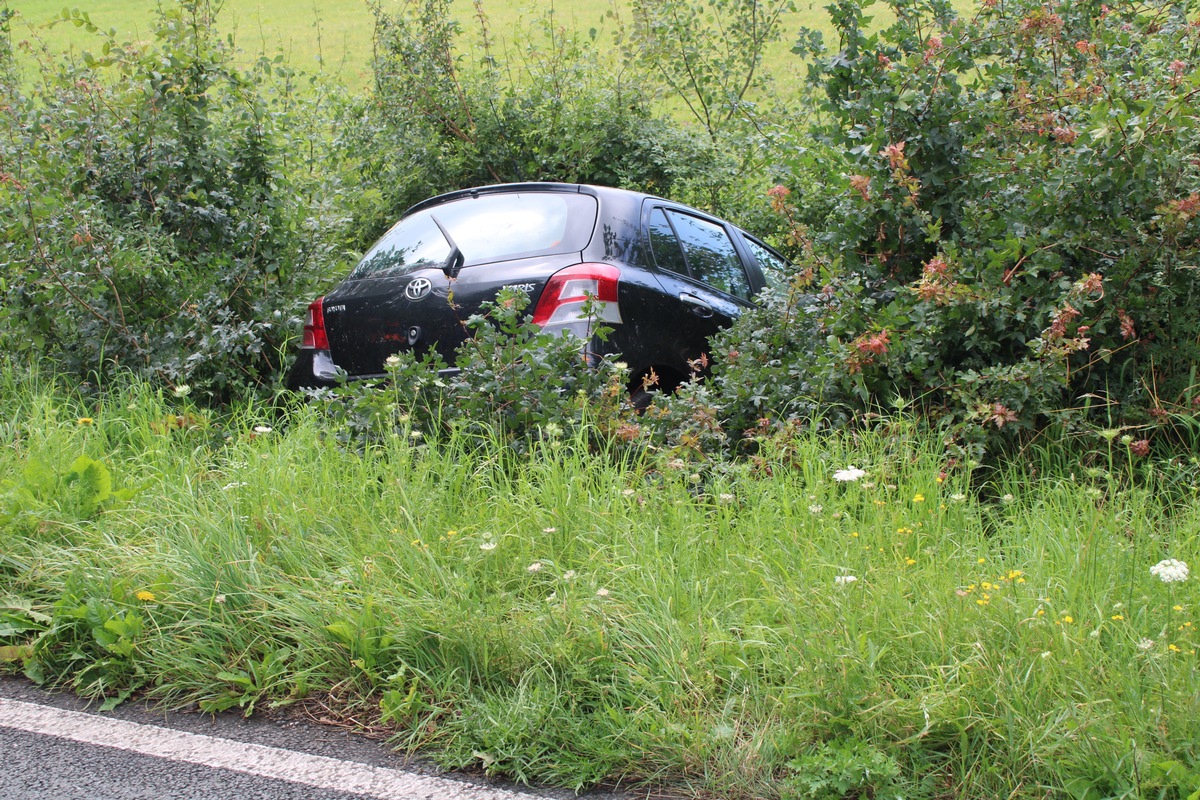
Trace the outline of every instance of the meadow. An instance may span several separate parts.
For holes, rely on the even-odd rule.
[[[699,483],[687,470],[644,456],[596,452],[581,438],[546,439],[526,458],[495,442],[462,434],[436,442],[402,434],[368,445],[341,445],[322,403],[278,411],[249,406],[221,416],[137,382],[86,395],[3,374],[0,529],[4,635],[26,642],[0,649],[9,667],[112,705],[133,694],[214,712],[290,707],[370,726],[401,747],[422,748],[442,764],[578,789],[612,781],[722,797],[1043,797],[1067,788],[1073,797],[1185,796],[1200,785],[1189,765],[1200,728],[1196,582],[1156,565],[1169,558],[1195,565],[1200,554],[1200,515],[1195,504],[1167,505],[1162,473],[1134,476],[1115,466],[1071,474],[1047,452],[1033,454],[1041,479],[1018,467],[994,473],[984,492],[944,473],[939,443],[901,415],[851,435],[799,427],[764,444],[763,459]]]
[[[364,89],[371,81],[371,67],[373,19],[365,0],[317,0],[305,5],[276,0],[228,0],[221,5],[221,28],[235,34],[238,42],[250,57],[283,53],[294,67],[311,71],[325,70],[353,90]],[[477,32],[479,9],[486,16],[490,28],[502,44],[516,46],[520,32],[550,10],[558,24],[576,30],[593,32],[598,42],[609,42],[628,16],[628,2],[599,4],[585,0],[560,0],[545,5],[517,0],[482,0],[478,5],[461,0],[455,5],[455,18],[469,36]],[[46,25],[61,16],[63,4],[49,0],[23,0],[12,5],[20,14],[14,25],[14,39],[24,38],[31,29],[54,51],[95,47],[94,37],[70,24]],[[797,31],[804,26],[828,29],[827,16],[819,3],[809,1],[798,3],[796,11],[785,14],[781,25],[782,37],[766,50],[767,69],[786,86],[800,80],[802,66],[791,51]],[[102,30],[116,29],[118,40],[137,40],[151,32],[156,0],[98,0],[81,7]],[[399,2],[383,2],[383,9],[399,9]]]

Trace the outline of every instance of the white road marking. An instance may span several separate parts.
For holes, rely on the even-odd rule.
[[[187,763],[229,770],[331,790],[358,794],[383,800],[537,800],[537,796],[407,773],[402,771],[271,747],[120,720],[13,700],[0,698],[0,726],[40,734]]]

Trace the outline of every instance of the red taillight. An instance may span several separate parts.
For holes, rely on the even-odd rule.
[[[618,288],[620,273],[618,268],[607,264],[583,263],[559,271],[550,278],[543,290],[533,316],[534,324],[543,326],[593,320],[611,323],[621,323],[618,301]],[[582,309],[587,300],[593,301],[593,313],[590,317],[583,314]]]
[[[324,298],[322,296],[310,304],[303,329],[301,349],[329,350],[329,345],[324,323],[323,304]]]

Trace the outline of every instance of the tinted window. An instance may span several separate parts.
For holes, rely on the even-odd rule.
[[[674,231],[661,208],[656,208],[652,213],[649,225],[649,230],[652,250],[656,264],[661,268],[685,275],[689,274],[682,249]]]
[[[723,227],[699,218],[675,211],[668,211],[669,217],[682,245],[691,274],[693,278],[734,296],[749,299],[751,295],[750,285],[734,245]]]
[[[768,284],[777,285],[784,282],[791,271],[791,265],[784,259],[753,238],[743,234],[743,239],[752,253]]]
[[[401,274],[419,269],[444,265],[451,252],[451,247],[439,230],[437,222],[445,227],[462,252],[467,264],[492,262],[520,257],[580,251],[588,244],[595,223],[596,201],[589,195],[532,192],[520,194],[503,194],[466,198],[423,210],[403,219],[375,243],[352,273],[351,278]]]

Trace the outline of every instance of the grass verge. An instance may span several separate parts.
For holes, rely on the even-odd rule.
[[[899,418],[868,432],[832,434],[800,430],[769,445],[760,463],[732,466],[717,483],[701,486],[650,456],[622,461],[556,440],[519,459],[491,442],[464,437],[433,443],[398,437],[368,448],[345,448],[328,435],[319,407],[296,408],[282,419],[250,406],[219,420],[138,384],[89,399],[9,372],[0,377],[0,667],[114,703],[139,691],[175,706],[251,711],[314,699],[386,726],[399,746],[425,749],[443,764],[577,788],[603,781],[647,782],[729,797],[903,797],[1185,796],[1200,785],[1193,742],[1200,741],[1195,580],[1164,583],[1149,568],[1166,557],[1196,564],[1200,512],[1160,502],[1153,479],[1134,485],[1115,476],[1073,477],[1066,457],[1035,482],[1015,469],[997,477],[994,503],[941,476],[941,444]],[[834,480],[850,464],[866,471],[858,480]]]

